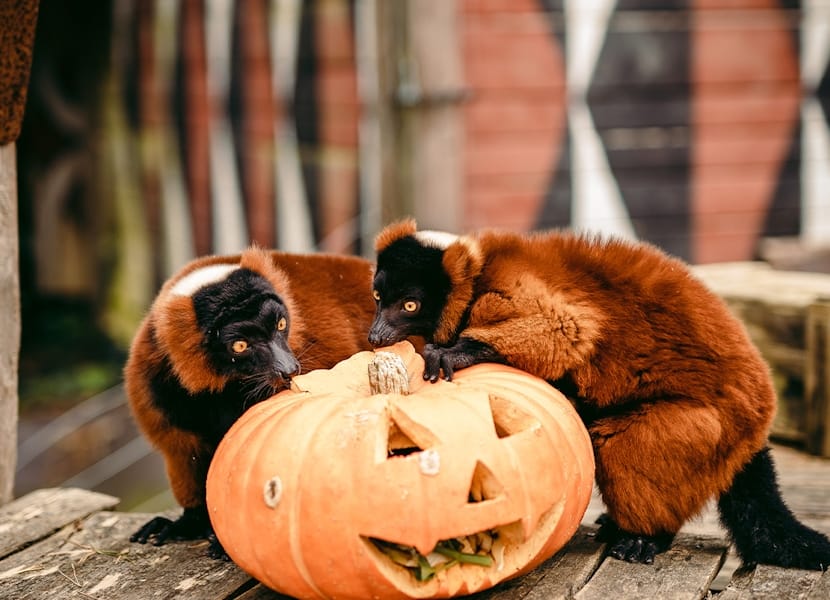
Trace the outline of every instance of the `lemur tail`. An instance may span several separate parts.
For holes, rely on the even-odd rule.
[[[826,570],[830,564],[830,538],[800,523],[785,504],[779,491],[774,464],[768,447],[758,452],[735,478],[730,489],[721,496],[718,505],[721,522],[729,531],[737,552],[745,565],[761,563],[786,567],[819,570]]]

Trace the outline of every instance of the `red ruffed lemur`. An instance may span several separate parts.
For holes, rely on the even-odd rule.
[[[523,234],[487,230],[467,236],[417,230],[414,220],[389,225],[376,238],[377,261],[372,291],[378,307],[368,338],[374,347],[387,345],[415,335],[424,338],[425,380],[452,379],[454,371],[482,362],[505,363],[549,381],[572,398],[592,438],[596,461],[596,481],[607,509],[598,537],[609,542],[609,555],[634,562],[652,563],[656,554],[667,549],[682,524],[700,512],[709,498],[717,498],[720,516],[745,564],[761,563],[811,569],[826,569],[830,563],[830,540],[796,520],[781,498],[767,440],[776,400],[768,368],[740,322],[729,311],[725,303],[699,281],[684,264],[650,245],[557,231]]]
[[[124,372],[126,390],[134,418],[149,441],[163,454],[172,491],[184,512],[175,520],[156,516],[131,536],[131,541],[160,545],[169,540],[208,538],[211,542],[209,552],[212,556],[226,558],[213,533],[206,508],[205,489],[208,467],[216,448],[225,433],[247,408],[288,387],[292,375],[319,368],[328,368],[359,351],[370,349],[366,336],[375,310],[371,297],[371,262],[360,258],[319,254],[298,255],[252,248],[237,256],[214,256],[193,260],[164,284],[134,338]]]

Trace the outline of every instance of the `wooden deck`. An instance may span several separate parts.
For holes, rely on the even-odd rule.
[[[0,508],[0,598],[17,600],[122,599],[276,600],[286,598],[259,585],[231,563],[212,560],[205,555],[206,543],[174,543],[159,547],[132,544],[126,538],[151,515],[113,511],[119,502],[115,497],[77,489],[41,489]],[[737,564],[711,510],[683,531],[668,552],[659,556],[654,565],[633,565],[605,557],[605,547],[594,540],[592,521],[602,506],[594,500],[579,531],[566,548],[531,573],[470,598],[484,600],[576,598],[582,600],[635,599],[685,599],[716,598],[722,600],[752,598],[825,600],[830,597],[830,573],[782,569],[763,566],[732,574]],[[821,530],[830,533],[830,461],[778,446],[774,450],[779,465],[782,491],[799,518]]]

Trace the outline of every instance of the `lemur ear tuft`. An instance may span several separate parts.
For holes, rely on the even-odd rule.
[[[375,247],[376,253],[380,253],[392,243],[399,239],[410,236],[414,236],[417,230],[417,223],[413,218],[408,218],[403,220],[389,224],[378,234],[375,240]]]
[[[270,252],[257,245],[252,245],[242,252],[240,259],[240,267],[245,268],[263,275],[274,272],[280,272],[274,265]]]
[[[483,256],[477,241],[469,237],[459,237],[457,241],[449,245],[444,252],[442,260],[443,267],[450,280],[450,291],[433,339],[440,344],[446,344],[453,340],[457,334],[462,319],[472,298],[474,284],[483,267]]]
[[[289,337],[289,343],[291,343],[304,333],[303,320],[298,318],[299,310],[294,300],[292,293],[288,275],[281,269],[275,265],[271,252],[253,244],[243,252],[240,259],[240,267],[250,270],[262,276],[270,283],[285,306],[288,313],[292,318],[292,325]]]

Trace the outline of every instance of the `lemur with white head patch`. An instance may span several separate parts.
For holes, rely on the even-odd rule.
[[[454,371],[482,362],[505,363],[545,379],[571,396],[591,435],[595,451],[597,483],[608,511],[599,534],[610,543],[611,556],[647,564],[668,547],[677,531],[712,498],[717,498],[720,516],[744,562],[823,570],[830,566],[830,540],[797,521],[781,499],[767,440],[776,402],[768,368],[740,322],[729,311],[726,304],[694,277],[685,264],[650,245],[557,232],[523,234],[490,231],[462,237],[417,230],[413,220],[387,226],[376,239],[377,260],[373,293],[378,309],[368,337],[373,346],[385,346],[412,336],[424,337],[425,379],[452,378]]]
[[[164,517],[153,518],[130,538],[133,542],[161,544],[168,540],[211,538],[210,554],[225,557],[212,533],[205,502],[205,482],[210,461],[221,438],[247,408],[288,387],[291,377],[303,371],[330,367],[357,352],[371,348],[365,337],[375,309],[371,299],[371,263],[361,258],[318,254],[298,255],[251,248],[239,256],[214,256],[193,260],[163,285],[133,341],[125,370],[125,385],[133,416],[147,438],[163,454],[172,491],[184,511],[174,522]]]

